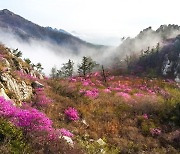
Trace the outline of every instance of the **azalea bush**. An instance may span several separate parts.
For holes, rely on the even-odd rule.
[[[52,127],[52,121],[43,113],[39,111],[38,110],[26,105],[24,105],[20,108],[13,105],[13,102],[5,100],[3,97],[0,97],[0,116],[1,116],[10,121],[16,126],[22,128],[26,133],[31,132],[40,132],[42,131],[48,134],[50,138],[58,137],[59,134],[57,130]]]
[[[62,136],[73,137],[74,135],[68,130],[64,128],[62,128],[59,130]]]
[[[14,72],[22,79],[24,80],[28,80],[33,81],[38,80],[38,79],[30,74],[25,73],[22,71],[18,71]]]
[[[74,121],[81,119],[80,118],[78,112],[75,108],[70,107],[68,108],[64,111],[64,112],[68,119]]]
[[[47,97],[45,92],[43,88],[37,88],[33,91],[35,91],[34,101],[33,106],[36,106],[38,108],[42,107],[46,107],[52,103],[52,99],[51,99]]]

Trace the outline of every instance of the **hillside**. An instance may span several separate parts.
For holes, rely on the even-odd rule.
[[[114,76],[105,71],[106,83],[100,71],[84,76],[76,76],[69,78],[48,78],[40,74],[37,68],[33,68],[32,65],[20,58],[9,49],[1,45],[0,48],[0,84],[1,88],[0,99],[0,153],[39,153],[46,154],[63,153],[74,154],[87,153],[91,154],[98,153],[116,154],[121,153],[180,153],[180,139],[180,86],[172,80],[164,80],[162,79],[132,76]]]
[[[91,50],[96,50],[102,48],[104,48],[104,46],[98,45],[94,45],[84,41],[74,36],[69,34],[66,32],[62,30],[59,30],[53,29],[49,27],[43,27],[36,24],[32,22],[27,20],[20,16],[15,14],[12,12],[6,9],[0,11],[0,30],[6,33],[14,34],[16,36],[20,38],[22,42],[28,42],[32,39],[34,39],[37,41],[45,41],[53,44],[58,46],[59,47],[63,48],[68,49],[73,53],[73,52],[77,54],[81,48],[85,48]]]
[[[156,31],[152,30],[151,27],[145,29],[139,33],[136,37],[132,38],[126,38],[119,47],[116,48],[115,54],[111,56],[112,61],[110,65],[113,66],[112,69],[117,74],[121,74],[121,72],[124,72],[141,76],[143,75],[151,77],[160,77],[170,78],[176,81],[176,82],[180,82],[180,34],[180,27],[177,25],[161,25]]]
[[[128,37],[124,39],[122,43],[117,49],[119,53],[122,53],[123,50],[124,55],[129,54],[134,52],[135,53],[139,53],[143,50],[147,50],[148,48],[152,49],[150,48],[156,47],[157,43],[158,43],[162,46],[168,42],[168,40],[174,38],[180,34],[180,26],[176,25],[172,25],[171,24],[167,25],[161,25],[158,29],[154,30],[153,31],[152,27],[149,27],[141,31],[138,35],[133,38]]]

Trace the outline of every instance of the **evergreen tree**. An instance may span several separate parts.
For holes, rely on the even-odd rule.
[[[37,63],[36,68],[38,72],[42,72],[43,69],[41,63]]]
[[[67,63],[64,63],[62,68],[61,69],[60,71],[59,69],[59,73],[63,73],[61,74],[65,77],[71,77],[73,74],[74,66],[74,62],[69,59]]]
[[[82,60],[82,62],[79,66],[78,64],[78,73],[84,75],[82,76],[86,76],[87,73],[91,73],[94,68],[98,65],[95,61],[93,61],[91,57],[88,57],[84,56]]]
[[[31,64],[31,60],[29,58],[25,58],[24,60],[27,64]]]
[[[18,50],[18,48],[14,50],[13,49],[13,54],[17,57],[22,57],[22,52]]]

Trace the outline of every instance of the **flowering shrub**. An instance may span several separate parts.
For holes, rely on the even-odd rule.
[[[44,107],[45,107],[49,105],[51,102],[52,104],[52,100],[46,96],[46,95],[43,88],[36,88],[35,91],[35,102],[37,103],[35,103],[37,107],[41,107],[39,106]]]
[[[152,128],[151,127],[150,132],[152,136],[157,136],[161,134],[161,130],[158,128]]]
[[[131,97],[128,93],[122,92],[118,92],[117,95],[122,97],[123,99],[127,101],[127,100],[131,99]]]
[[[16,71],[16,74],[22,78],[22,79],[26,79],[34,81],[38,79],[36,78],[35,77],[30,75],[31,74],[27,74],[22,71]]]
[[[64,111],[66,112],[64,112],[68,119],[74,121],[79,120],[79,116],[78,112],[75,108],[69,107],[69,108]]]
[[[147,114],[143,114],[144,119],[148,119],[148,115]]]
[[[96,88],[95,88],[91,90],[87,90],[83,93],[86,93],[83,95],[90,97],[90,98],[94,98],[94,99],[98,97],[99,95],[99,90]]]
[[[64,128],[62,128],[59,130],[62,135],[62,136],[73,137],[74,135],[68,130]]]
[[[57,130],[55,130],[52,126],[52,121],[43,113],[33,108],[23,105],[22,108],[21,108],[14,106],[12,102],[10,101],[5,100],[3,97],[0,97],[0,116],[4,117],[4,118],[9,120],[15,125],[18,127],[20,127],[26,132],[37,132],[42,131],[47,133],[52,138],[53,135],[55,137],[59,135]]]
[[[0,54],[0,60],[4,58],[4,55]]]
[[[108,88],[107,88],[103,90],[105,91],[103,92],[107,93],[111,93],[111,90]]]

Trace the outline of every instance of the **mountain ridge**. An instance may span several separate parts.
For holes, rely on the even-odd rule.
[[[63,30],[63,33],[61,29],[61,31],[54,30],[46,27],[40,26],[12,12],[7,9],[5,9],[0,11],[0,28],[8,32],[12,32],[16,35],[20,37],[22,40],[26,40],[27,41],[32,38],[33,39],[49,41],[58,45],[61,46],[72,49],[74,51],[78,51],[78,47],[81,46],[94,49],[106,47],[102,45],[95,45],[82,40],[77,37],[70,35]]]

